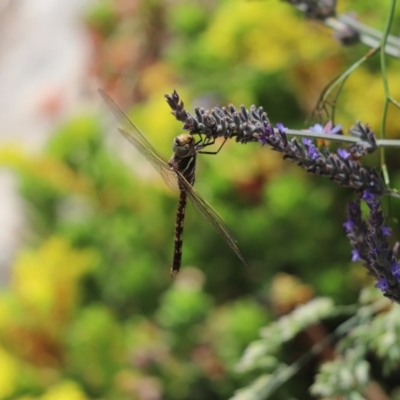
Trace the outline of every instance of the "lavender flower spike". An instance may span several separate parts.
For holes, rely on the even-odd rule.
[[[235,138],[236,142],[244,144],[259,141],[264,147],[267,143],[273,150],[284,153],[284,159],[289,159],[296,163],[310,173],[328,177],[342,186],[351,188],[357,191],[367,191],[375,195],[382,195],[388,191],[380,173],[376,168],[360,166],[358,158],[376,149],[376,141],[373,133],[367,125],[356,124],[349,132],[363,140],[362,144],[353,145],[345,149],[340,149],[337,154],[331,152],[327,149],[320,151],[312,141],[308,140],[302,142],[293,137],[290,141],[287,136],[287,128],[281,124],[277,124],[277,129],[273,129],[266,114],[261,107],[251,106],[249,110],[242,106],[238,110],[232,105],[225,107],[215,107],[209,110],[197,107],[193,116],[187,112],[178,94],[175,92],[165,96],[175,118],[184,123],[183,129],[189,131],[191,135],[200,135],[200,139],[205,143],[213,143],[216,138]],[[329,121],[324,127],[315,124],[310,130],[330,133],[339,133],[341,126],[335,126]]]
[[[388,227],[384,225],[384,215],[379,201],[374,200],[374,196],[365,191],[363,196],[369,208],[370,212],[369,218],[365,222],[362,218],[360,203],[360,199],[355,202],[350,202],[348,208],[348,218],[344,225],[346,229],[346,233],[353,248],[352,253],[352,261],[364,260],[364,265],[372,276],[377,280],[376,287],[380,289],[386,297],[400,304],[400,264],[395,257],[394,252],[389,246],[387,235],[389,231]]]

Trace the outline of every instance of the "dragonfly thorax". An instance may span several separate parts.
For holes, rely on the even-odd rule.
[[[177,157],[182,158],[188,157],[193,155],[196,153],[195,148],[195,141],[192,135],[188,134],[182,134],[174,138],[172,146],[172,149],[174,153]]]

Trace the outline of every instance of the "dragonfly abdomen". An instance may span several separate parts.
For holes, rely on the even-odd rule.
[[[174,249],[173,263],[171,269],[171,276],[174,278],[179,271],[181,266],[182,253],[183,235],[184,222],[185,212],[187,200],[187,196],[185,191],[180,191],[180,195],[177,209],[176,218],[175,228]]]

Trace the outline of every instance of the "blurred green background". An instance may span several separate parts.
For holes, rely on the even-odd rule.
[[[87,87],[96,110],[78,107],[71,118],[50,128],[53,134],[42,150],[33,154],[21,143],[3,144],[0,150],[0,164],[16,173],[28,222],[22,235],[24,241],[9,267],[9,280],[2,287],[0,301],[0,398],[26,400],[136,399],[143,400],[174,399],[227,399],[253,378],[234,369],[248,343],[256,339],[260,328],[317,295],[331,297],[338,305],[355,303],[361,288],[371,283],[362,266],[350,263],[350,246],[344,234],[345,206],[352,193],[325,179],[310,176],[269,149],[256,143],[243,146],[230,140],[217,156],[198,156],[196,188],[223,217],[238,239],[238,244],[250,267],[245,269],[213,228],[189,205],[186,214],[182,272],[172,281],[170,275],[177,194],[170,191],[143,158],[116,132],[117,123],[98,96],[97,87],[103,88],[125,109],[131,108],[130,116],[167,158],[171,155],[171,139],[181,132],[181,125],[171,115],[163,95],[176,89],[192,114],[195,106],[209,108],[230,104],[263,106],[273,124],[280,122],[293,129],[303,129],[323,88],[333,78],[368,51],[361,45],[345,49],[335,42],[327,28],[306,20],[289,5],[276,1],[151,1],[101,0],[91,5],[82,18],[91,46],[91,59],[87,66]],[[351,76],[339,101],[336,120],[346,130],[357,120],[368,123],[378,133],[383,99],[382,83],[377,59],[372,59]],[[357,10],[364,22],[380,28],[388,11],[364,0]],[[304,399],[313,374],[312,368],[293,380],[288,393]],[[400,75],[394,67],[388,71],[394,97],[399,96]],[[394,117],[388,120],[388,133],[393,136],[399,128]],[[354,7],[353,1],[339,1],[339,11]],[[396,183],[396,158],[391,157],[392,179]],[[370,163],[378,166],[378,159],[371,158]],[[274,398],[287,399],[287,393]]]

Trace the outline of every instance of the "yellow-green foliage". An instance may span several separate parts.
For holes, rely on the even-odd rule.
[[[326,47],[328,37],[320,35],[310,40],[299,40],[299,38],[307,38],[315,32],[311,24],[302,24],[294,13],[287,13],[287,5],[280,2],[272,2],[268,4],[264,2],[251,3],[240,1],[226,1],[211,17],[211,21],[200,42],[203,50],[208,54],[227,64],[234,62],[239,62],[267,72],[273,72],[279,70],[286,69],[295,64],[304,61],[311,62],[322,55],[326,56],[337,50],[337,45]]]
[[[19,374],[17,362],[13,354],[4,349],[5,348],[0,347],[0,368],[2,372],[0,375],[0,398],[5,398],[10,395],[14,393],[17,385],[18,374]]]
[[[77,383],[69,380],[64,380],[60,382],[49,387],[48,391],[44,394],[40,396],[33,396],[27,395],[19,396],[14,399],[19,400],[88,400],[89,398],[84,393]]]
[[[27,176],[32,184],[41,185],[43,189],[51,188],[53,190],[63,193],[75,192],[83,194],[90,194],[92,189],[89,181],[75,173],[70,167],[60,160],[50,155],[40,155],[36,156],[28,154],[21,146],[13,145],[8,145],[0,148],[0,166],[9,168],[17,172],[23,176]]]
[[[16,258],[11,281],[11,291],[1,293],[0,300],[0,340],[8,350],[2,349],[0,359],[3,383],[1,387],[3,391],[12,393],[28,384],[34,374],[38,380],[34,383],[40,386],[56,379],[59,374],[55,371],[50,374],[48,368],[60,368],[64,361],[63,345],[66,328],[70,323],[80,302],[79,294],[80,290],[79,284],[82,278],[86,274],[94,267],[97,257],[95,252],[91,250],[74,250],[65,238],[53,237],[44,242],[37,250],[25,250]],[[29,364],[39,367],[38,372],[33,372]]]

